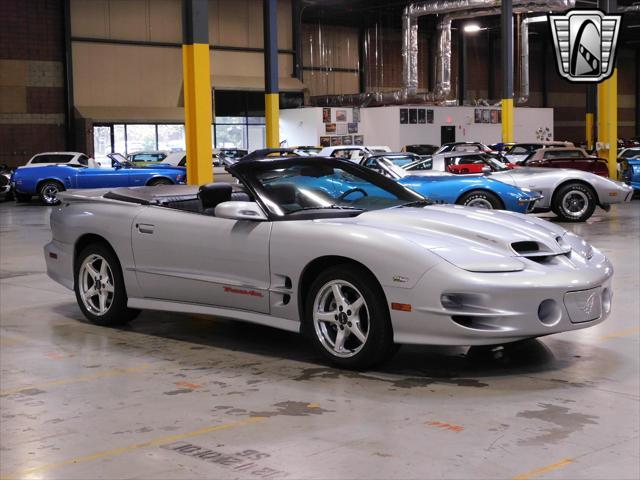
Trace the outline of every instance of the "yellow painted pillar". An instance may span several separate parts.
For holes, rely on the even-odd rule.
[[[592,150],[594,145],[594,123],[595,119],[593,113],[586,113],[585,118],[586,125],[585,126],[586,142],[588,150]]]
[[[279,133],[279,105],[278,50],[277,39],[278,41],[277,22],[277,0],[263,0],[264,51],[265,91],[265,111],[266,145],[269,148],[278,148],[280,144]]]
[[[505,143],[514,142],[514,136],[513,132],[514,128],[514,113],[513,98],[503,98],[501,102],[502,114],[502,142]]]
[[[598,155],[607,160],[610,178],[617,179],[617,83],[617,69],[614,69],[613,74],[609,78],[598,85],[598,142],[602,144],[602,148],[598,150]]]
[[[186,147],[187,155],[187,179],[189,184],[198,185],[213,182],[212,147],[211,129],[212,119],[212,104],[208,28],[208,0],[183,0],[183,44],[182,48]]]

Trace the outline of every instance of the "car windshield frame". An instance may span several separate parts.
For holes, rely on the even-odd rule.
[[[405,205],[432,204],[427,198],[414,191],[407,188],[393,180],[353,162],[330,157],[282,157],[278,158],[270,158],[246,162],[239,162],[226,169],[243,184],[261,206],[270,221],[293,220],[303,220],[317,218],[336,218],[356,215],[366,212],[380,209],[397,207]],[[398,197],[398,203],[381,208],[352,208],[347,206],[335,205],[320,207],[304,208],[287,212],[273,199],[258,175],[262,172],[297,167],[309,167],[338,169],[373,185]]]

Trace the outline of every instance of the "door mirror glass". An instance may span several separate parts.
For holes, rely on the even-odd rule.
[[[268,219],[256,202],[232,201],[228,201],[218,204],[215,208],[215,216],[219,218],[224,218],[237,220],[264,221]]]

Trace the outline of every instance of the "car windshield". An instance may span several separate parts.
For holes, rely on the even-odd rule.
[[[409,204],[414,205],[428,203],[425,198],[393,181],[375,173],[367,171],[356,165],[346,165],[342,162],[328,162],[314,161],[312,162],[286,164],[282,167],[266,164],[253,168],[250,173],[256,189],[264,196],[266,206],[276,215],[289,215],[305,210],[323,210],[361,212]]]
[[[384,156],[384,158],[391,162],[398,167],[403,167],[419,159],[415,156],[411,155],[394,155],[392,156]]]
[[[482,158],[485,164],[491,167],[492,171],[505,171],[509,169],[504,163],[496,158],[491,154],[479,154],[475,156]]]
[[[624,153],[622,155],[623,158],[632,158],[638,156],[640,156],[640,148],[634,148],[624,151]]]

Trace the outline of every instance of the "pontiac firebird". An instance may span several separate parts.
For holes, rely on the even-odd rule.
[[[49,276],[74,291],[80,308],[90,321],[104,326],[129,322],[142,309],[208,314],[252,322],[306,334],[330,363],[345,368],[367,368],[390,357],[398,344],[493,345],[593,326],[610,314],[612,265],[604,255],[581,238],[547,221],[523,214],[451,205],[433,205],[424,197],[375,172],[348,161],[319,157],[267,159],[237,163],[227,169],[240,183],[196,186],[159,186],[60,193],[61,204],[51,212],[52,241],[43,248]],[[324,187],[314,189],[314,178]]]

